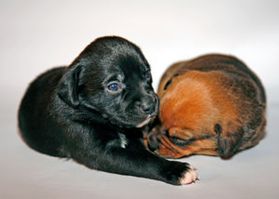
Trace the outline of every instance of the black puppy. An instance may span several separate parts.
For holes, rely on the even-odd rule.
[[[59,67],[48,71],[41,75],[31,83],[21,103],[19,111],[19,125],[23,139],[32,148],[42,153],[63,158],[70,158],[90,168],[114,173],[151,178],[178,185],[191,183],[197,179],[195,170],[187,163],[168,161],[153,154],[146,150],[143,144],[142,127],[155,117],[158,111],[158,99],[152,88],[152,82],[149,65],[141,51],[136,45],[120,37],[104,37],[96,40],[86,47],[82,53],[77,57],[69,67]]]

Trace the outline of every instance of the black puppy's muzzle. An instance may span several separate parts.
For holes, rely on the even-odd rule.
[[[147,124],[154,119],[158,115],[159,105],[159,101],[158,96],[154,94],[155,95],[149,95],[141,100],[141,101],[137,104],[138,110],[143,116],[144,114],[144,120],[137,125],[137,128],[140,128]]]
[[[147,115],[156,116],[158,114],[159,106],[159,101],[157,95],[153,94],[155,95],[150,95],[147,97],[143,98],[139,104],[138,105],[139,111],[144,114]]]

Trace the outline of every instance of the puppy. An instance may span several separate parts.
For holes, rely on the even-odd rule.
[[[104,37],[96,40],[85,48],[69,67],[60,67],[52,69],[42,74],[31,83],[22,100],[18,113],[19,125],[22,137],[29,146],[38,152],[62,158],[70,158],[90,168],[108,172],[154,179],[177,185],[191,183],[197,179],[196,171],[187,163],[168,161],[153,154],[146,150],[143,144],[142,127],[149,123],[158,113],[158,98],[153,90],[149,65],[141,51],[136,45],[120,37]]]
[[[258,77],[242,62],[235,57],[215,54],[211,54],[188,61],[179,62],[169,67],[164,74],[160,82],[158,92],[160,100],[160,118],[153,126],[150,134],[147,136],[149,148],[155,151],[162,156],[170,158],[178,158],[195,154],[219,156],[224,159],[232,157],[235,153],[254,146],[264,137],[266,121],[265,117],[266,107],[266,98],[264,89]]]

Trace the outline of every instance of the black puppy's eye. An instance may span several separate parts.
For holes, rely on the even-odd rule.
[[[122,84],[118,82],[112,82],[108,84],[107,87],[108,90],[113,93],[117,93],[121,91],[123,88]]]

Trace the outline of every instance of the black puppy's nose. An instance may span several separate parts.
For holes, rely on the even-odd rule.
[[[157,113],[157,109],[159,108],[155,108],[158,106],[158,100],[156,99],[156,95],[155,97],[153,96],[149,96],[145,98],[144,98],[141,100],[136,102],[136,105],[139,111],[145,114],[150,115],[156,115]]]
[[[141,99],[141,100],[135,102],[135,105],[138,111],[147,115],[149,115],[154,116],[158,114],[159,104],[158,97],[155,95],[149,95],[142,98]]]
[[[155,102],[145,101],[141,103],[140,108],[140,109],[143,113],[150,114],[154,112],[154,105],[153,103]]]

